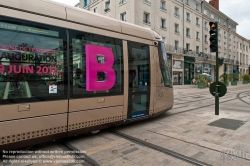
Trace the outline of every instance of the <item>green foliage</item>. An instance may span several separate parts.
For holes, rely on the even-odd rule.
[[[242,77],[243,81],[250,81],[250,75],[246,74],[245,73]]]
[[[228,83],[229,79],[229,78],[228,74],[225,74],[225,73],[220,76],[220,81],[225,82],[223,83]]]
[[[232,81],[235,81],[239,79],[239,75],[236,73],[232,73],[228,75],[228,79]]]
[[[209,82],[209,78],[208,75],[198,74],[195,76],[195,80],[194,81],[196,84],[201,83],[205,83],[205,85]]]

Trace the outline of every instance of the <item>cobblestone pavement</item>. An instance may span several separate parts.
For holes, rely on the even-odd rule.
[[[250,85],[243,85],[241,84],[235,87],[230,86],[226,95],[220,99],[220,116],[215,115],[214,106],[214,97],[209,93],[209,89],[185,88],[174,88],[175,102],[173,109],[158,117],[138,123],[131,124],[117,129],[120,132],[134,137],[147,142],[170,150],[185,156],[192,158],[210,165],[221,166],[250,166],[250,100],[245,96],[250,90]],[[138,144],[113,134],[107,130],[92,136],[84,136],[67,142],[79,150],[85,150],[86,154],[102,166],[121,166],[125,165],[132,166],[164,166],[168,165],[172,166],[192,165],[192,164],[147,147]]]

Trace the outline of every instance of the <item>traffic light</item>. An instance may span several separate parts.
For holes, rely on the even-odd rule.
[[[210,32],[209,30],[210,36],[210,46],[211,52],[217,52],[218,44],[218,23],[216,22],[209,22],[210,28]]]

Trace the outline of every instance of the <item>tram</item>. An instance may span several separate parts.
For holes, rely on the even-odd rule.
[[[0,150],[16,149],[50,141],[70,137],[132,122],[143,120],[157,116],[171,109],[173,105],[173,90],[171,76],[168,67],[165,45],[160,36],[152,30],[96,14],[83,9],[76,8],[47,0],[0,0]]]

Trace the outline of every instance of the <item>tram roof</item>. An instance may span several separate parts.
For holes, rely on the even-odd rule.
[[[118,20],[109,17],[94,13],[84,9],[74,7],[60,3],[49,0],[18,0],[20,1],[14,0],[0,0],[0,5],[10,7],[19,10],[29,12],[42,15],[59,19],[67,20],[86,25],[104,29],[110,31],[112,31],[144,38],[151,40],[159,40],[159,36],[155,32],[149,28],[142,27],[137,25]]]

